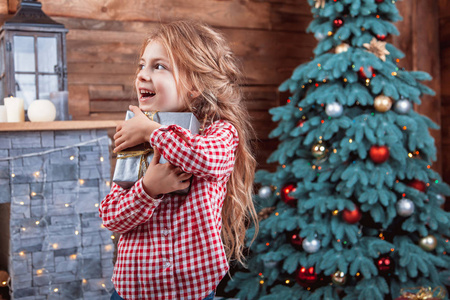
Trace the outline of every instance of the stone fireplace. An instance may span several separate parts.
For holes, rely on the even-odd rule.
[[[114,250],[112,233],[102,226],[98,213],[98,207],[103,197],[110,191],[110,170],[109,139],[106,129],[88,128],[96,124],[90,124],[87,129],[56,130],[58,123],[78,124],[74,122],[52,122],[52,130],[40,125],[32,130],[5,131],[0,123],[0,228],[1,232],[0,251],[0,270],[8,271],[10,279],[6,284],[10,287],[11,299],[29,300],[34,299],[109,299],[112,285],[110,280],[113,268],[112,260]]]

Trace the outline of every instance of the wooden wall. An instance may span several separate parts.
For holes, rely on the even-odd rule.
[[[443,178],[445,182],[450,183],[450,0],[439,0],[439,31],[440,53],[441,92],[441,117],[442,139],[442,154]],[[450,201],[447,197],[446,210],[450,212]]]

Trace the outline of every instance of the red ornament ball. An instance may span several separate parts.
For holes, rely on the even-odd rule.
[[[379,41],[385,41],[387,39],[388,35],[383,35],[377,34],[376,37]]]
[[[292,183],[290,183],[283,186],[280,193],[282,201],[289,205],[293,207],[296,205],[297,201],[298,200],[289,194],[296,191],[296,185]]]
[[[302,250],[302,246],[303,238],[298,235],[300,234],[296,233],[291,233],[293,232],[289,233],[289,240],[291,244],[295,248],[298,250]]]
[[[358,75],[360,79],[366,81],[364,80],[368,79],[372,77],[375,77],[376,75],[372,66],[364,67],[363,66],[359,68]]]
[[[385,1],[383,0],[375,0],[375,3],[379,4]]]
[[[308,287],[313,284],[315,284],[318,280],[318,275],[315,271],[314,267],[308,267],[310,268],[304,267],[302,266],[297,272],[296,278],[296,282],[300,285],[304,287]]]
[[[388,256],[382,256],[384,257],[380,257],[377,261],[377,266],[378,270],[382,273],[388,273],[393,271],[394,267],[394,263],[390,257]]]
[[[335,28],[339,28],[343,26],[344,24],[344,22],[342,18],[339,17],[337,18],[334,20],[333,19],[333,24]]]
[[[389,148],[385,146],[382,146],[372,145],[369,151],[369,155],[373,162],[374,161],[376,163],[383,163],[388,160],[390,155]]]
[[[426,184],[422,181],[414,179],[415,180],[410,181],[407,185],[416,189],[422,192],[425,192],[427,187],[426,188]]]
[[[360,210],[356,205],[354,210],[343,209],[342,216],[343,220],[350,224],[354,224],[360,221],[362,217],[362,214]]]

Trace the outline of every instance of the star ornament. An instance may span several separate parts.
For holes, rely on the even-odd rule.
[[[319,7],[323,9],[325,5],[326,0],[314,0],[315,2],[315,8],[319,8]]]
[[[391,53],[387,50],[386,49],[386,43],[388,42],[379,41],[374,37],[371,41],[370,43],[364,43],[363,45],[367,50],[367,51],[372,53],[382,60],[385,61],[386,61],[386,55],[388,55]]]

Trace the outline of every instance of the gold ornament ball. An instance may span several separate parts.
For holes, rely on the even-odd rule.
[[[341,44],[337,46],[336,45],[335,53],[337,54],[345,52],[347,52],[350,47],[350,45],[345,43],[343,43]]]
[[[333,283],[337,285],[344,285],[346,283],[347,277],[344,272],[338,270],[333,274],[332,274],[331,278]]]
[[[378,95],[374,100],[374,106],[377,111],[382,112],[387,112],[392,106],[392,99],[384,95]]]
[[[312,146],[312,147],[311,151],[314,157],[319,159],[324,157],[327,154],[328,150],[324,143],[320,142],[317,143]]]
[[[433,235],[429,235],[420,239],[419,244],[421,248],[427,251],[433,251],[437,246],[437,239]]]

